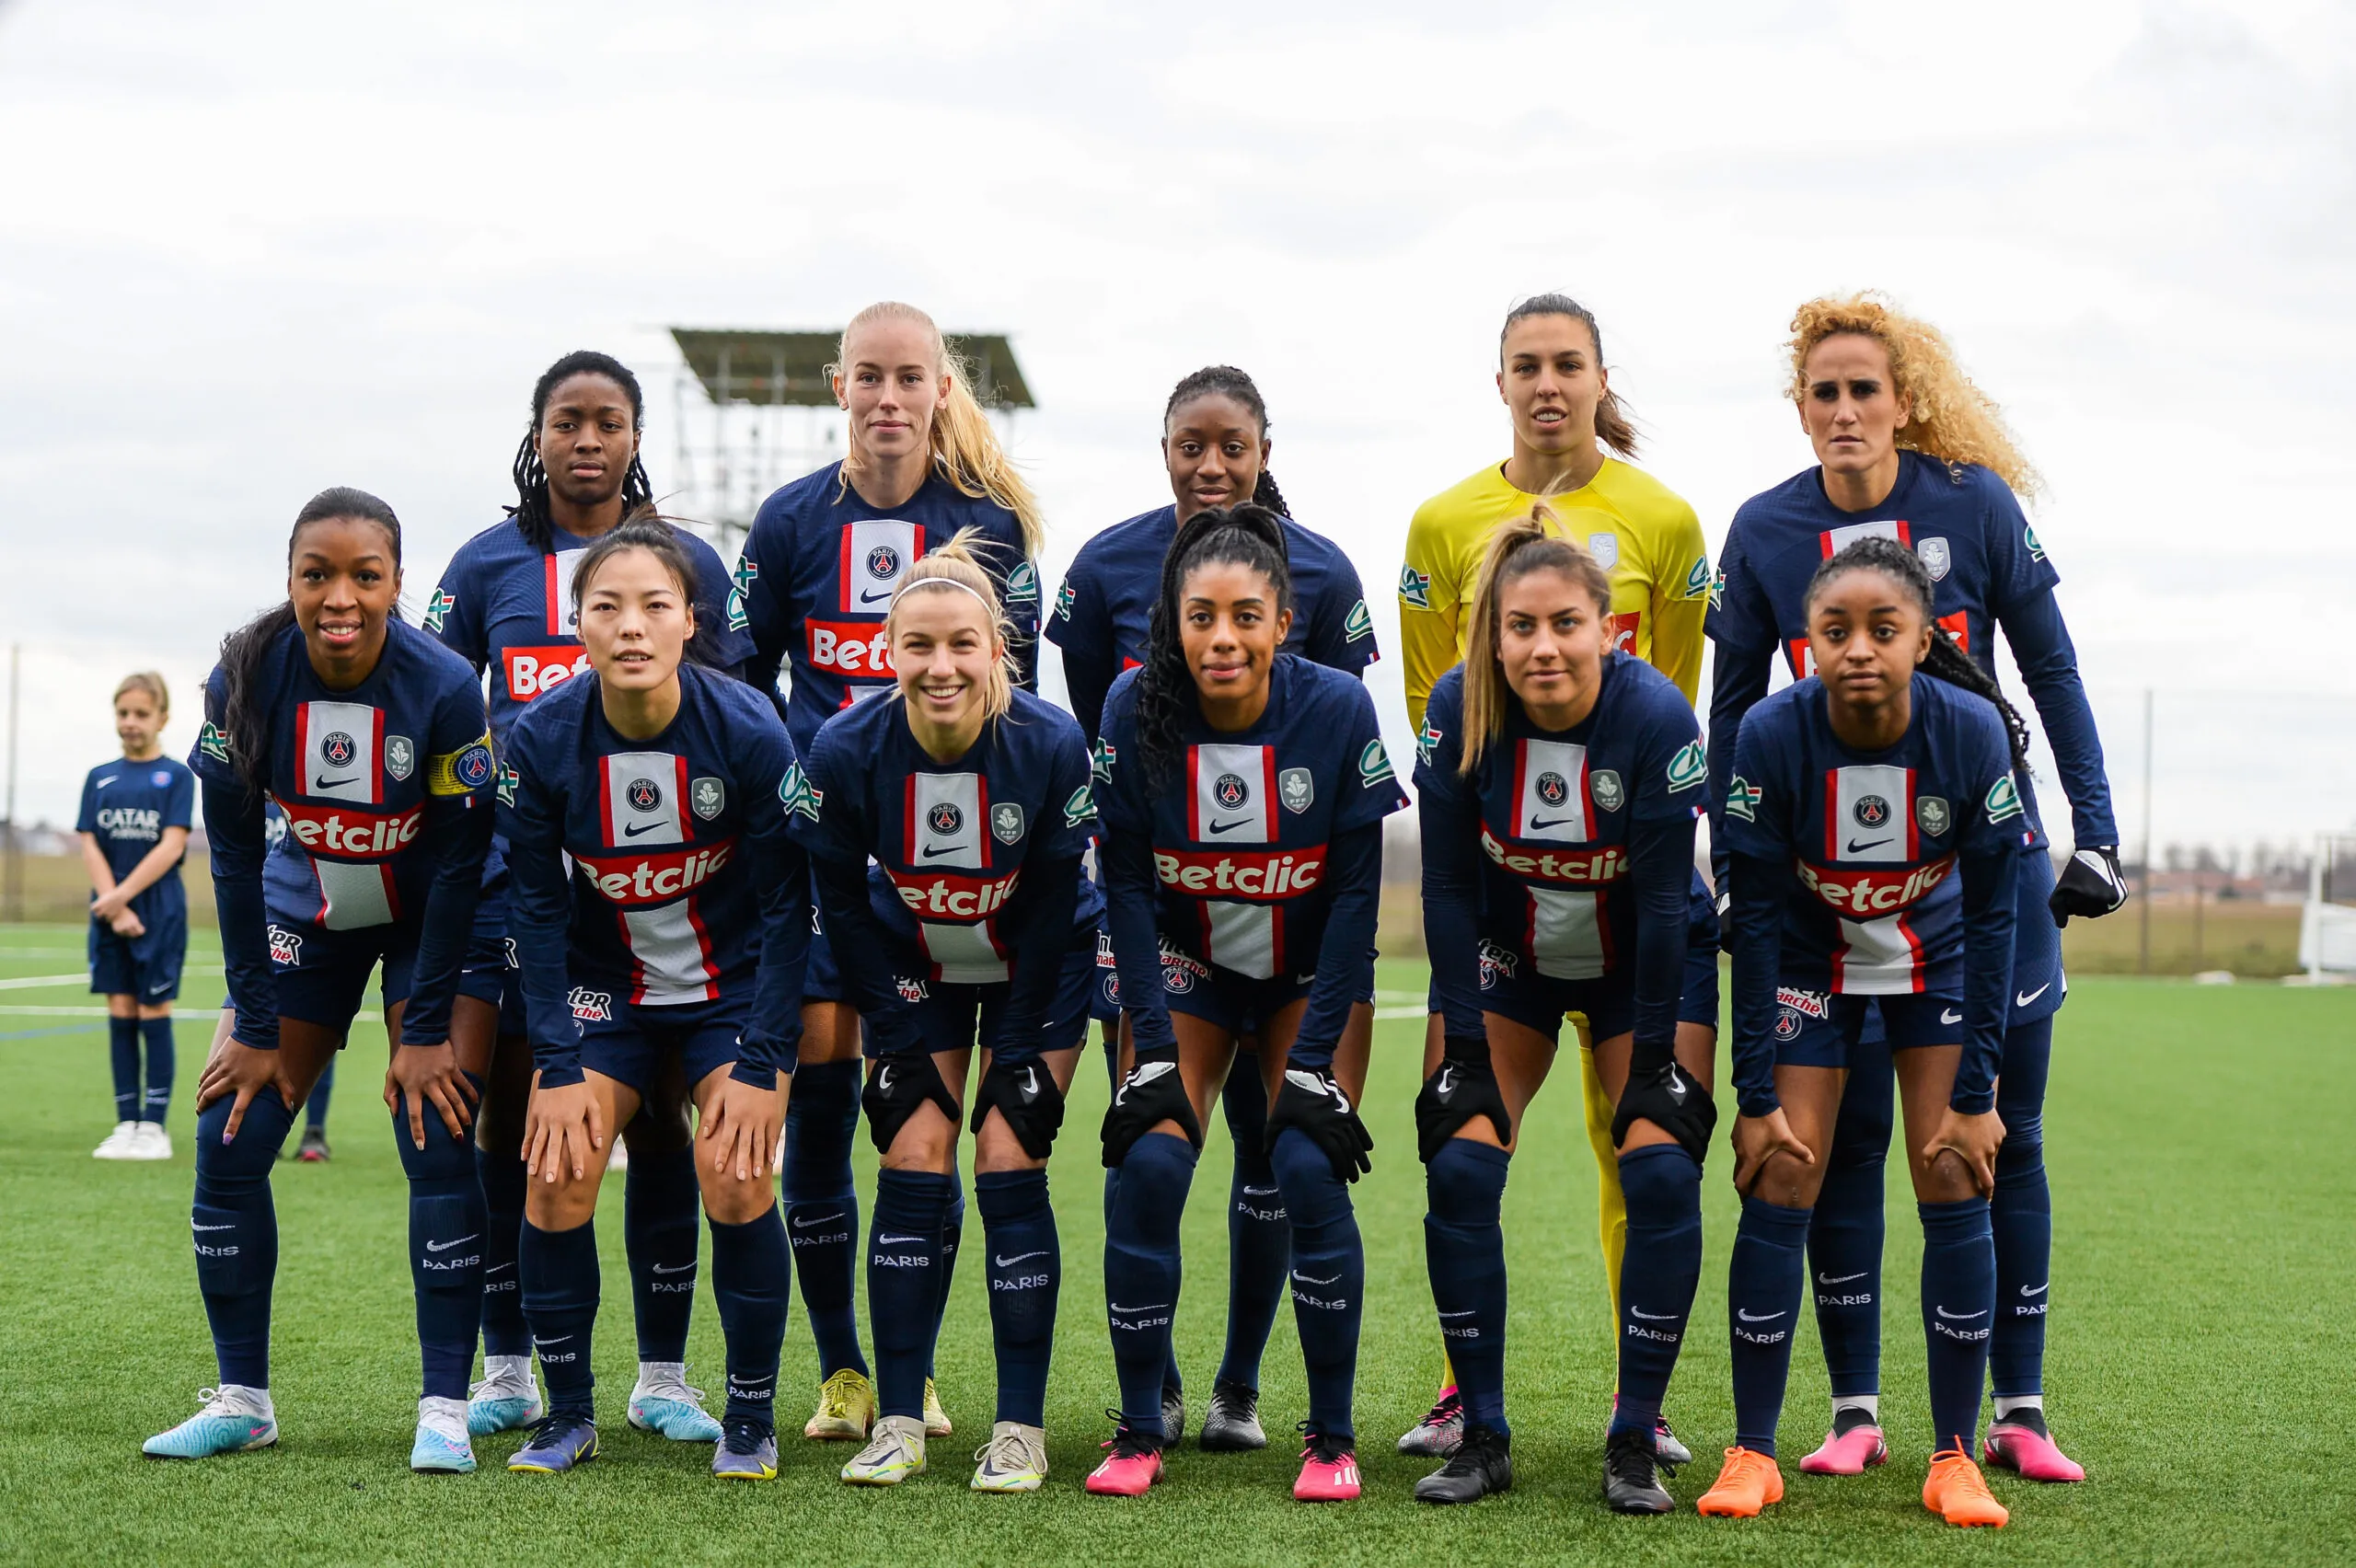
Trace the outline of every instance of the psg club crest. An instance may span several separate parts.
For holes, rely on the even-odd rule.
[[[1215,799],[1221,809],[1231,811],[1239,810],[1249,801],[1251,793],[1248,784],[1241,776],[1230,772],[1221,774],[1216,780],[1213,787]]]
[[[1803,1026],[1800,1013],[1789,1007],[1781,1007],[1778,1010],[1773,1029],[1774,1037],[1781,1041],[1789,1042],[1796,1038]]]
[[[991,826],[993,835],[999,841],[1011,846],[1020,841],[1024,831],[1024,816],[1021,805],[1013,802],[1001,802],[991,809]]]
[[[1942,536],[1920,540],[1916,546],[1917,554],[1934,582],[1944,580],[1951,567],[1951,553],[1947,540]]]
[[[955,804],[948,801],[941,801],[932,806],[928,814],[928,826],[934,836],[945,837],[955,836],[963,826],[963,813]]]
[[[1943,798],[1934,796],[1924,796],[1918,799],[1915,809],[1919,827],[1925,836],[1936,837],[1945,836],[1950,826],[1951,813],[1948,801]]]
[[[1889,802],[1878,795],[1867,794],[1858,798],[1853,805],[1853,817],[1859,826],[1869,829],[1880,828],[1888,822],[1890,815]]]
[[[1304,767],[1284,769],[1278,776],[1278,790],[1284,807],[1296,814],[1304,813],[1314,801],[1313,778],[1310,770]]]
[[[663,793],[659,785],[652,778],[641,778],[630,781],[625,790],[627,801],[633,811],[642,814],[654,813],[660,809],[663,801]]]
[[[1568,800],[1569,790],[1567,780],[1559,773],[1550,770],[1541,773],[1535,782],[1535,790],[1541,801],[1550,807],[1560,807]]]
[[[898,551],[889,545],[879,545],[871,549],[866,558],[866,565],[869,575],[879,581],[890,581],[899,573],[901,563]]]
[[[398,782],[410,778],[414,767],[415,756],[413,744],[410,737],[399,735],[387,735],[384,744],[385,767],[388,775]]]
[[[348,767],[357,755],[357,746],[352,736],[346,732],[335,731],[328,734],[321,742],[321,754],[325,761],[332,767]]]
[[[723,809],[725,801],[724,787],[719,778],[707,776],[694,779],[690,787],[690,805],[695,814],[701,820],[710,821],[717,817]]]
[[[1589,780],[1590,794],[1599,809],[1609,812],[1615,812],[1621,809],[1625,798],[1623,781],[1614,770],[1604,769],[1592,772]]]

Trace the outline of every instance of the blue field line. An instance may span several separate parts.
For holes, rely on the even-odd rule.
[[[42,1029],[0,1032],[0,1042],[29,1039],[64,1034],[92,1033],[97,1032],[88,1024],[57,1026]]]

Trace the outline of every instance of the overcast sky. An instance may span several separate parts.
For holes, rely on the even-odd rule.
[[[2159,838],[2260,839],[2356,823],[2356,682],[2348,670],[2356,354],[2356,29],[2344,6],[2079,4],[1933,8],[1839,4],[1476,8],[1359,2],[1188,11],[1180,22],[1126,21],[1099,4],[321,6],[0,0],[0,561],[25,662],[21,816],[70,821],[82,773],[114,751],[105,697],[121,672],[159,664],[187,697],[167,745],[187,751],[198,682],[223,631],[283,592],[286,526],[304,498],[332,482],[380,492],[405,518],[413,605],[460,539],[497,520],[535,375],[572,347],[608,348],[643,373],[657,490],[675,434],[668,326],[828,327],[881,296],[920,303],[948,328],[1010,331],[1039,403],[1013,441],[1054,529],[1048,581],[1093,530],[1168,499],[1154,444],[1171,383],[1208,361],[1249,368],[1271,402],[1276,471],[1300,518],[1343,542],[1368,582],[1386,651],[1395,651],[1398,548],[1415,503],[1507,450],[1491,377],[1499,317],[1517,295],[1564,287],[1598,310],[1615,383],[1647,437],[1644,464],[1696,504],[1715,551],[1736,504],[1812,460],[1780,387],[1779,345],[1796,303],[1827,289],[1879,285],[1946,328],[2051,482],[2038,518],[2103,723],[2131,844],[2141,827],[2141,690],[2160,688]],[[1393,657],[1374,676],[1395,751],[1408,741]]]

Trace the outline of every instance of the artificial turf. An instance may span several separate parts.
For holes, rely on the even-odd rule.
[[[709,1450],[631,1434],[620,1418],[633,1362],[618,1212],[603,1225],[607,1267],[598,1353],[604,1455],[572,1477],[514,1476],[500,1467],[516,1438],[479,1440],[477,1476],[414,1477],[404,1469],[417,1392],[401,1178],[380,1102],[382,1032],[356,1031],[330,1123],[337,1158],[327,1167],[281,1167],[274,1393],[283,1436],[276,1450],[187,1465],[141,1459],[140,1439],[186,1416],[213,1369],[187,1244],[193,1086],[219,988],[216,957],[200,951],[185,994],[173,1163],[105,1164],[87,1157],[110,1121],[103,1028],[72,986],[0,989],[0,1557],[7,1561],[954,1563],[1461,1562],[2356,1562],[2356,1498],[2340,1449],[2356,1355],[2352,1064],[2356,992],[2086,980],[2062,1013],[2046,1125],[2058,1234],[2048,1389],[2057,1435],[2091,1473],[2080,1487],[2040,1487],[1995,1475],[2012,1527],[1964,1535],[1920,1508],[1925,1422],[1911,1193],[1891,1183],[1884,1415],[1893,1462],[1855,1481],[1800,1477],[1795,1460],[1822,1432],[1822,1380],[1811,1326],[1801,1334],[1784,1429],[1789,1495],[1760,1521],[1702,1520],[1690,1510],[1730,1432],[1723,1283],[1735,1209],[1722,1151],[1709,1167],[1703,1292],[1668,1408],[1701,1461],[1669,1483],[1682,1511],[1668,1519],[1616,1519],[1597,1497],[1613,1344],[1594,1236],[1594,1175],[1566,1072],[1530,1115],[1505,1202],[1513,1289],[1508,1371],[1517,1480],[1513,1493],[1462,1510],[1417,1507],[1408,1488],[1430,1465],[1391,1451],[1430,1399],[1438,1360],[1425,1270],[1412,1120],[1420,1019],[1381,1023],[1368,1105],[1378,1169],[1355,1190],[1369,1262],[1357,1407],[1365,1498],[1320,1509],[1289,1501],[1303,1382],[1288,1313],[1263,1367],[1264,1454],[1173,1454],[1166,1483],[1136,1502],[1083,1495],[1114,1386],[1102,1312],[1098,1070],[1081,1073],[1053,1173],[1067,1271],[1048,1414],[1053,1475],[1035,1497],[969,1493],[970,1453],[988,1431],[992,1374],[980,1269],[961,1268],[941,1344],[940,1385],[958,1434],[931,1445],[932,1473],[887,1492],[844,1487],[834,1477],[849,1448],[787,1438],[776,1483],[722,1486],[708,1478]],[[1227,1136],[1214,1129],[1190,1209],[1179,1350],[1197,1420],[1223,1338]],[[79,928],[0,927],[0,980],[68,974],[79,964]],[[780,1414],[799,1422],[817,1382],[806,1324],[795,1314]],[[690,1359],[708,1388],[721,1383],[720,1330],[708,1297],[698,1303]],[[1381,984],[1396,998],[1420,994],[1420,970],[1386,963]]]

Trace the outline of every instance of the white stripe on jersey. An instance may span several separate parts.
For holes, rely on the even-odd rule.
[[[1524,740],[1518,742],[1516,832],[1522,839],[1584,844],[1592,836],[1586,746],[1566,743]]]
[[[1875,520],[1842,525],[1823,532],[1821,542],[1823,558],[1829,559],[1851,544],[1866,537],[1882,537],[1902,544],[1911,545],[1906,524],[1899,520]]]
[[[303,704],[301,776],[297,782],[297,795],[373,804],[380,799],[381,712],[373,706],[316,699]]]
[[[909,774],[907,798],[907,859],[917,870],[955,869],[979,872],[988,870],[985,833],[986,800],[979,775],[974,772],[937,773],[920,770]]]
[[[708,941],[694,911],[692,895],[658,907],[618,909],[622,929],[637,970],[633,1004],[656,1006],[676,1005],[712,999],[717,996]]]
[[[1576,980],[1600,977],[1609,968],[1602,919],[1602,893],[1588,890],[1530,886],[1530,944],[1534,964],[1540,974],[1550,978]]]
[[[1253,978],[1265,979],[1276,976],[1276,924],[1279,915],[1279,905],[1207,900],[1203,904],[1206,955],[1217,964]]]
[[[1833,787],[1828,793],[1829,811],[1827,858],[1833,864],[1907,864],[1915,858],[1914,803],[1911,795],[1911,769],[1888,765],[1852,765],[1836,768]]]
[[[918,530],[914,523],[896,519],[871,519],[849,524],[843,545],[842,579],[843,612],[880,616],[886,610],[902,577],[918,553]]]
[[[1206,743],[1189,748],[1193,791],[1190,836],[1198,845],[1272,844],[1277,837],[1273,754],[1267,746]],[[1265,904],[1208,900],[1202,902],[1201,928],[1206,958],[1216,964],[1253,978],[1272,978],[1277,974],[1277,907]]]
[[[947,984],[992,984],[1011,980],[1011,968],[992,938],[989,921],[970,924],[918,922],[918,934],[928,958],[938,969],[938,979]]]
[[[385,861],[359,862],[338,861],[308,856],[323,903],[318,924],[330,930],[352,929],[391,923],[398,913],[390,865]]]
[[[616,848],[634,848],[685,843],[679,813],[685,769],[681,758],[668,752],[631,752],[609,754],[605,760],[602,795],[606,843]]]
[[[547,612],[547,629],[550,635],[578,637],[578,617],[572,590],[574,572],[582,557],[586,554],[588,546],[555,552],[544,558],[546,573],[545,591]]]
[[[1839,923],[1844,946],[1832,956],[1832,988],[1836,993],[1856,995],[1906,995],[1920,991],[1920,951],[1900,914],[1863,922],[1842,919]]]

